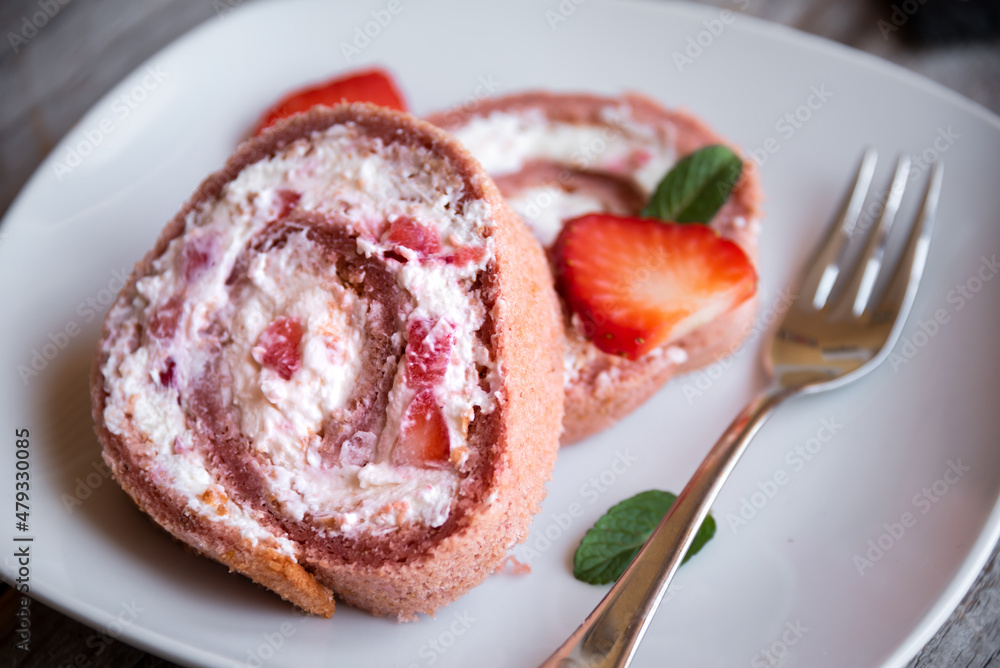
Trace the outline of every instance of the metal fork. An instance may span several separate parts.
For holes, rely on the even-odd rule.
[[[716,497],[755,433],[781,402],[797,394],[818,392],[838,388],[870,372],[889,355],[908,316],[925,263],[943,175],[940,162],[933,165],[917,218],[901,257],[880,299],[872,298],[885,257],[888,234],[900,205],[911,167],[908,158],[900,158],[880,218],[860,257],[851,270],[846,272],[851,238],[858,231],[860,216],[874,174],[877,154],[869,149],[863,156],[855,182],[825,240],[807,267],[798,298],[785,316],[771,344],[767,365],[773,379],[770,385],[753,399],[724,432],[633,562],[585,621],[541,668],[623,668],[629,665],[646,628]]]

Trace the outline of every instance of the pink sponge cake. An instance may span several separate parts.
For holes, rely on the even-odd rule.
[[[585,214],[601,212],[629,216],[638,215],[662,178],[679,159],[706,145],[726,143],[713,130],[687,113],[668,110],[649,98],[632,93],[618,98],[581,94],[557,94],[538,92],[486,100],[470,112],[466,107],[433,115],[428,120],[454,134],[479,161],[495,181],[511,207],[521,215],[544,246],[550,249],[566,220]],[[751,299],[678,340],[654,349],[635,361],[600,351],[586,336],[580,318],[564,305],[566,337],[563,343],[566,401],[563,443],[573,443],[611,425],[643,403],[672,376],[699,368],[736,349],[750,330],[758,301]],[[722,236],[737,243],[751,259],[756,259],[761,195],[756,173],[745,166],[743,177],[709,224]]]
[[[561,324],[558,306],[542,250],[472,157],[448,134],[407,114],[363,104],[314,109],[280,123],[242,146],[221,171],[209,177],[163,232],[110,309],[92,371],[93,412],[105,460],[137,505],[176,538],[315,614],[331,615],[335,596],[377,614],[413,618],[454,600],[497,568],[512,545],[524,538],[554,464],[563,407]]]

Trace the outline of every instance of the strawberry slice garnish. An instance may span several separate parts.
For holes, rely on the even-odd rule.
[[[384,70],[372,69],[347,76],[335,78],[320,84],[296,90],[281,99],[264,113],[253,132],[254,136],[279,120],[308,110],[317,105],[333,106],[343,102],[366,102],[402,111],[407,111],[403,98],[391,77]]]
[[[634,360],[655,348],[678,339],[741,304],[755,294],[757,277],[754,265],[740,247],[704,225],[688,225],[643,218],[632,218],[603,214],[592,214],[566,221],[553,249],[559,286],[570,308],[581,317],[586,333],[600,350]]]

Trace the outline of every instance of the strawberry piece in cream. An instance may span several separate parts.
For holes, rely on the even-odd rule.
[[[168,358],[163,370],[159,372],[159,382],[162,387],[170,387],[173,385],[175,368],[176,368],[176,361],[172,358]]]
[[[407,382],[414,389],[430,388],[442,380],[446,371],[454,338],[454,326],[446,321],[432,321],[424,319],[415,319],[408,325],[408,345],[406,351],[405,371]]]
[[[484,249],[480,247],[465,246],[456,249],[455,252],[445,257],[445,261],[449,264],[453,264],[460,267],[470,264],[476,264],[481,263],[485,255]]]
[[[411,250],[422,256],[429,256],[440,252],[440,243],[437,232],[407,217],[399,217],[391,223],[387,236],[387,241]]]
[[[450,433],[440,405],[435,395],[435,387],[443,383],[454,342],[454,325],[446,320],[413,319],[408,326],[408,343],[405,355],[405,382],[415,393],[402,418],[399,438],[392,454],[393,463],[420,466],[431,465],[448,461],[450,453]]]
[[[173,337],[176,330],[178,322],[183,310],[182,296],[174,295],[156,309],[150,318],[148,324],[148,331],[151,336],[158,339],[169,339]]]
[[[445,463],[449,460],[450,450],[450,438],[447,424],[432,390],[428,388],[418,392],[408,407],[402,422],[400,437],[392,454],[392,463],[396,465],[425,466]]]
[[[287,189],[278,189],[274,192],[279,204],[278,220],[283,220],[289,215],[291,211],[295,209],[301,198],[301,193]]]
[[[297,319],[281,317],[271,323],[261,335],[257,345],[252,351],[253,358],[264,367],[272,369],[284,380],[290,380],[292,376],[301,366],[300,344],[303,336],[302,326]]]

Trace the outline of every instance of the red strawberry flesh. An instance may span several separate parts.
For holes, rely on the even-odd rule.
[[[392,454],[392,463],[398,465],[406,465],[423,467],[447,462],[450,455],[450,441],[448,427],[432,389],[423,389],[416,394],[406,410],[401,427],[400,436]]]
[[[606,214],[591,214],[567,221],[554,246],[559,286],[570,308],[581,317],[586,332],[600,350],[635,360],[653,349],[678,339],[736,307],[751,297],[756,289],[756,269],[742,249],[704,225],[680,224],[650,219],[620,217]]]
[[[183,301],[181,295],[174,295],[156,309],[151,316],[148,323],[148,330],[151,336],[164,340],[173,338],[183,309]]]
[[[263,332],[252,352],[253,357],[264,367],[272,369],[284,380],[288,381],[301,366],[301,355],[299,349],[303,334],[302,326],[296,318],[281,317],[272,322]]]
[[[276,194],[278,200],[279,208],[277,220],[284,220],[289,214],[298,204],[301,198],[301,193],[288,189],[277,189]]]
[[[485,249],[480,247],[468,246],[458,247],[452,254],[445,257],[446,263],[458,266],[463,267],[471,263],[477,263],[481,262],[485,254]]]
[[[400,434],[392,454],[392,463],[418,466],[435,466],[447,461],[450,455],[450,433],[434,390],[444,379],[454,342],[454,325],[446,320],[432,320],[416,318],[410,321],[407,330],[408,339],[404,363],[405,382],[415,393],[404,413],[400,428]]]
[[[407,111],[406,105],[396,85],[388,73],[377,68],[331,79],[319,84],[298,89],[282,98],[264,113],[253,132],[255,136],[279,120],[308,110],[317,105],[333,106],[345,102],[366,102],[402,111]]]
[[[159,382],[162,387],[170,387],[173,383],[176,364],[173,358],[168,357],[165,364],[164,370],[159,372]]]
[[[395,244],[409,249],[423,256],[432,255],[440,251],[440,243],[437,232],[407,217],[399,217],[390,224],[387,240]]]

